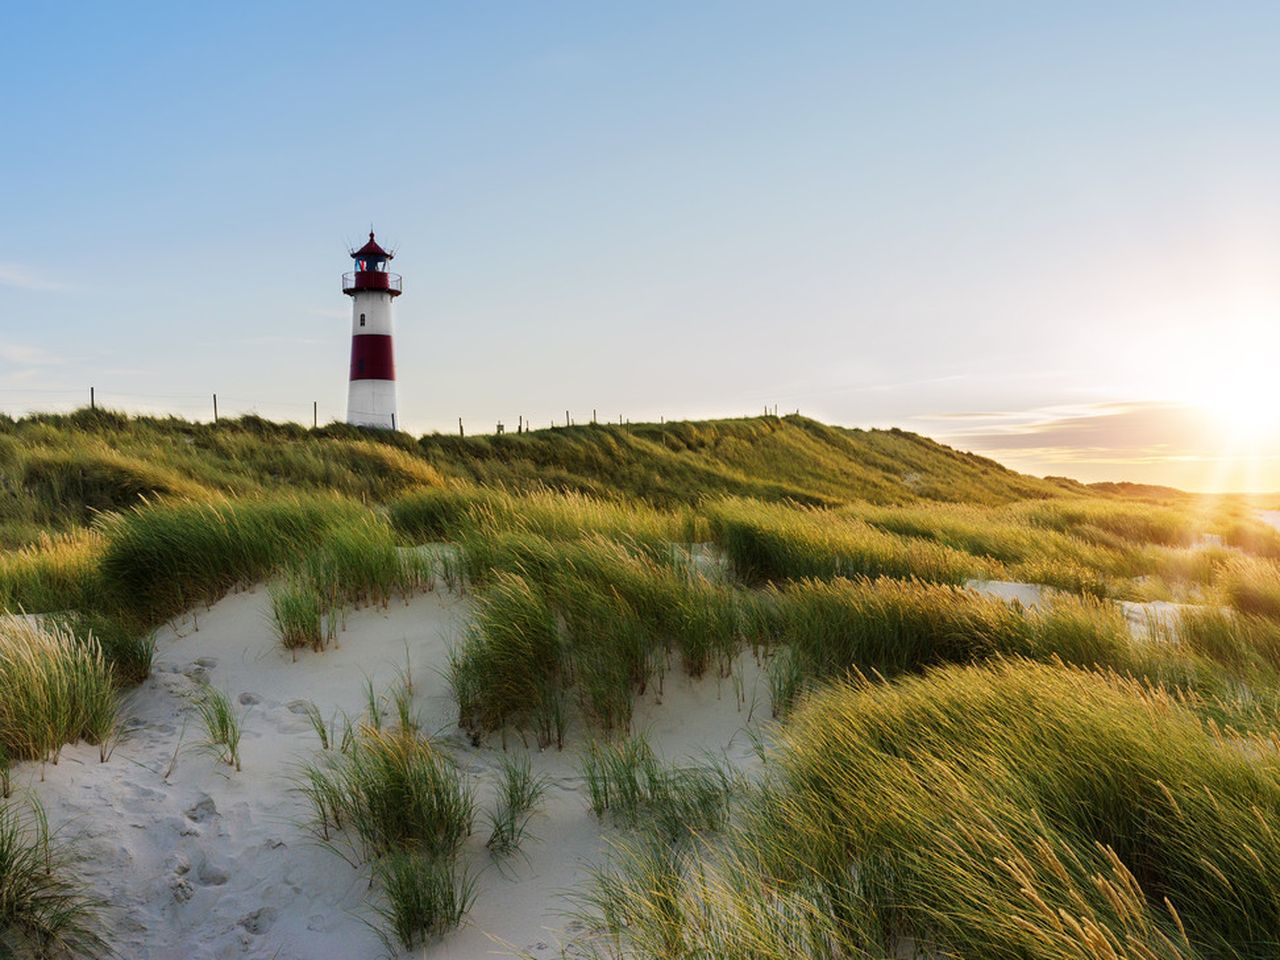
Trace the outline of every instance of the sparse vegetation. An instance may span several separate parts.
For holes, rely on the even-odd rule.
[[[398,956],[402,950],[412,950],[460,925],[475,896],[475,882],[453,858],[427,855],[406,851],[395,851],[376,862],[375,873],[387,903],[376,909],[384,924],[377,929],[390,956]]]
[[[412,849],[434,857],[452,857],[462,840],[470,834],[474,817],[474,795],[449,756],[412,731],[380,730],[366,726],[358,733],[347,750],[307,769],[307,781],[322,831],[332,828],[346,832],[361,860],[368,860],[399,850]]]
[[[528,824],[547,788],[547,779],[534,774],[528,756],[522,755],[516,757],[504,756],[500,770],[496,806],[488,815],[491,831],[485,846],[497,857],[506,857],[519,850],[527,835]]]
[[[203,749],[217,757],[219,761],[233,767],[237,773],[241,771],[240,743],[241,735],[241,719],[226,692],[207,685],[196,698],[196,706],[207,735],[200,745]]]
[[[108,955],[109,947],[101,935],[101,904],[83,893],[66,871],[70,851],[67,844],[52,835],[43,811],[33,800],[28,804],[0,801],[0,957],[61,957],[94,958]]]

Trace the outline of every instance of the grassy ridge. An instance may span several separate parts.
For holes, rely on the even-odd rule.
[[[858,500],[897,504],[923,499],[999,503],[1085,489],[1021,476],[990,461],[899,431],[861,431],[828,426],[800,417],[627,425],[595,425],[466,438],[440,435],[369,434],[338,424],[315,430],[248,417],[211,424],[82,410],[75,413],[0,420],[0,543],[16,546],[36,540],[41,531],[66,530],[85,524],[95,510],[121,509],[157,497],[251,496],[269,493],[314,491],[382,502],[411,487],[438,486],[445,478],[525,490],[547,487],[664,505],[691,504],[711,494],[829,505]]]

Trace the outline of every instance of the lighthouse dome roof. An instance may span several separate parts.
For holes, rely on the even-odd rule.
[[[395,255],[385,250],[376,242],[374,232],[370,231],[368,240],[363,246],[358,249],[351,251],[352,258],[374,258],[378,257],[390,259]]]

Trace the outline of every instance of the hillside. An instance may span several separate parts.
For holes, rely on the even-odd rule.
[[[480,482],[555,483],[587,492],[621,492],[657,503],[691,502],[705,495],[728,494],[830,505],[857,500],[879,503],[903,503],[918,499],[991,503],[1061,494],[1063,486],[1015,473],[997,463],[901,430],[861,430],[827,425],[798,416],[655,424],[579,426],[476,438],[430,435],[420,442],[425,456],[444,472],[463,475]]]
[[[0,545],[18,546],[37,540],[42,533],[82,527],[98,511],[121,509],[158,496],[196,497],[321,490],[381,502],[408,487],[437,484],[447,477],[520,490],[543,486],[609,497],[638,497],[657,505],[691,504],[707,496],[731,495],[823,505],[863,501],[884,505],[926,500],[991,504],[1086,491],[1070,481],[1045,481],[1018,474],[991,461],[900,430],[860,430],[826,425],[798,416],[654,424],[573,426],[502,435],[466,437],[368,433],[337,424],[314,430],[250,417],[210,424],[173,419],[133,418],[107,411],[82,410],[70,415],[38,415],[16,420],[0,419]]]

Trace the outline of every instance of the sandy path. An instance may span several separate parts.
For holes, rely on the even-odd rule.
[[[268,957],[284,960],[352,960],[382,956],[382,946],[368,927],[368,876],[313,840],[303,822],[310,811],[290,781],[299,762],[314,756],[319,742],[297,701],[312,699],[326,716],[340,710],[357,717],[364,709],[366,675],[380,693],[395,684],[408,652],[423,729],[437,731],[477,785],[481,814],[463,855],[479,875],[477,899],[465,926],[425,951],[426,958],[449,960],[518,955],[553,957],[567,938],[564,893],[582,881],[589,865],[600,861],[608,833],[589,812],[577,774],[577,750],[531,752],[535,769],[553,782],[524,852],[499,868],[484,851],[485,823],[500,748],[475,749],[456,730],[456,709],[442,674],[449,645],[465,625],[469,602],[444,592],[427,593],[406,604],[351,613],[337,649],[299,655],[296,663],[276,644],[265,589],[230,596],[198,616],[198,631],[189,619],[161,631],[154,676],[132,693],[123,710],[126,737],[107,764],[99,764],[97,748],[70,746],[56,766],[21,765],[15,779],[41,798],[53,826],[74,839],[78,870],[94,891],[112,904],[108,937],[123,957],[138,960]],[[661,705],[652,689],[637,706],[636,725],[665,756],[676,758],[723,750],[738,764],[754,765],[745,725],[759,726],[769,715],[767,688],[749,656],[737,664],[738,679],[690,681],[677,671],[669,673]],[[243,771],[236,774],[194,746],[204,733],[188,699],[203,678],[244,705]],[[181,736],[184,745],[172,774],[165,777]]]

